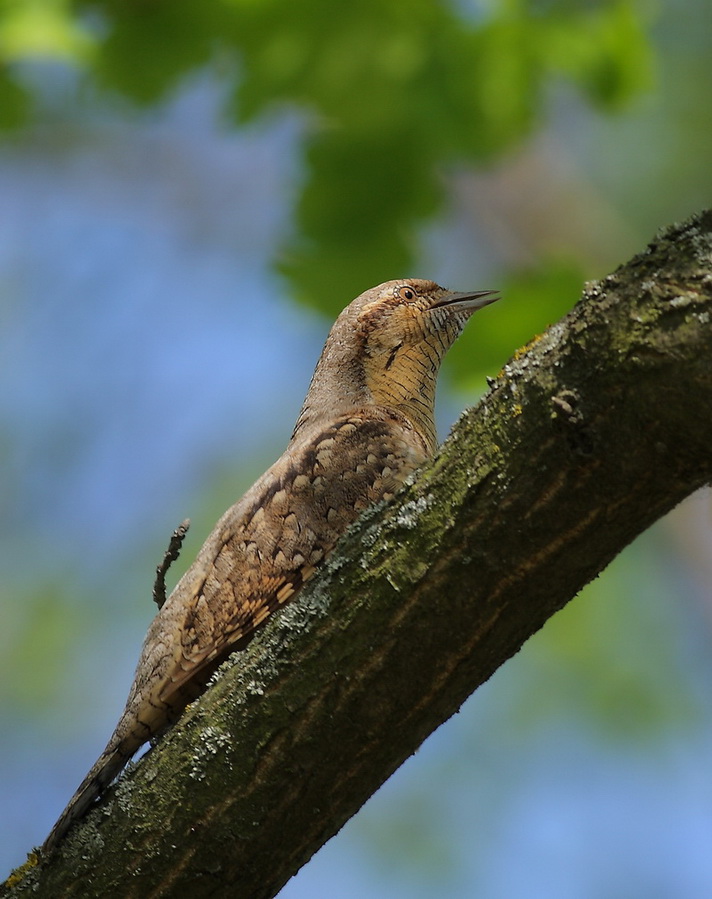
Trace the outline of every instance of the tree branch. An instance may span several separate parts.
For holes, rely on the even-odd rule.
[[[557,610],[569,600],[639,533],[712,476],[712,211],[665,231],[642,253],[601,282],[590,284],[575,309],[506,365],[483,401],[461,418],[436,460],[388,506],[369,511],[343,540],[319,577],[218,673],[213,684],[151,752],[129,772],[50,857],[36,865],[3,895],[148,897],[271,896],[351,817],[386,778]]]
[[[156,576],[152,593],[152,598],[160,610],[166,602],[166,594],[165,577],[172,563],[179,558],[181,547],[190,525],[190,520],[186,518],[181,523],[173,532],[170,539],[168,547],[161,561],[156,569]]]

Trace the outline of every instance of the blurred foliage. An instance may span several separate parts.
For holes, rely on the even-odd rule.
[[[0,57],[4,64],[35,58],[65,59],[79,63],[85,61],[93,41],[80,22],[76,19],[69,0],[3,0],[0,4]]]
[[[418,229],[441,208],[445,193],[444,171],[451,165],[493,160],[523,139],[539,123],[551,77],[570,79],[595,106],[617,110],[651,81],[651,56],[645,33],[647,4],[641,0],[608,0],[594,4],[580,0],[474,0],[460,4],[438,0],[366,0],[353,4],[334,4],[328,0],[151,0],[3,0],[0,4],[0,123],[14,126],[30,108],[23,102],[21,61],[39,56],[74,60],[90,82],[139,104],[156,104],[178,89],[190,74],[210,63],[218,67],[229,97],[228,110],[234,122],[248,122],[279,108],[293,107],[305,113],[305,173],[297,201],[293,234],[278,254],[278,266],[288,277],[296,297],[333,317],[344,301],[367,286],[409,271],[417,250]]]
[[[46,706],[61,700],[66,678],[66,648],[77,635],[87,630],[87,617],[79,602],[72,602],[66,593],[61,580],[52,581],[48,579],[31,589],[20,587],[11,594],[20,601],[12,604],[12,613],[4,616],[0,640],[3,672],[12,675],[3,679],[4,689],[0,691],[0,706],[4,714],[41,712]],[[44,661],[39,667],[34,663],[38,657]],[[11,676],[22,671],[22,676]]]
[[[659,528],[652,529],[616,558],[598,578],[586,586],[581,595],[550,619],[528,646],[529,683],[537,682],[538,689],[523,691],[517,702],[516,720],[523,725],[539,728],[565,708],[576,711],[580,721],[597,726],[609,739],[641,744],[661,732],[693,726],[703,709],[690,687],[689,666],[691,647],[690,635],[680,626],[678,609],[668,601],[673,582],[670,572],[672,553]]]
[[[28,100],[26,91],[11,78],[6,70],[0,69],[0,127],[5,129],[19,127],[26,119]]]

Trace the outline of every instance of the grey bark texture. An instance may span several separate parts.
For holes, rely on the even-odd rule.
[[[463,415],[434,461],[388,504],[369,511],[348,533],[320,574],[286,609],[272,618],[247,649],[225,662],[208,690],[146,757],[133,767],[48,859],[31,858],[0,891],[3,896],[69,897],[271,897],[465,699],[636,536],[695,489],[712,481],[712,210],[662,232],[645,251],[601,281],[587,285],[580,303],[562,320],[513,356],[480,404]]]

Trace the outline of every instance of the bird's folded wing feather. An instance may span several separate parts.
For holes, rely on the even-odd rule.
[[[172,662],[164,675],[160,699],[167,702],[206,668],[225,657],[236,643],[246,637],[299,590],[347,528],[369,504],[391,495],[409,472],[422,461],[421,455],[400,438],[393,438],[392,421],[378,417],[360,418],[352,415],[339,420],[301,445],[297,453],[283,455],[238,503],[221,518],[195,562],[178,585],[164,607],[166,615],[178,614],[179,620],[173,630],[181,642],[171,647]]]

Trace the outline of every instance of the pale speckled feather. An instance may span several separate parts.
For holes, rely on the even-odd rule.
[[[342,312],[330,332],[288,447],[278,461],[220,519],[197,556],[149,627],[124,712],[107,746],[82,783],[43,845],[48,852],[96,799],[141,745],[177,720],[185,705],[201,693],[213,670],[271,614],[298,591],[353,521],[370,505],[393,494],[405,477],[434,453],[436,446],[434,419],[435,384],[441,360],[474,310],[496,299],[490,291],[456,295],[426,280],[391,281],[363,293]]]

